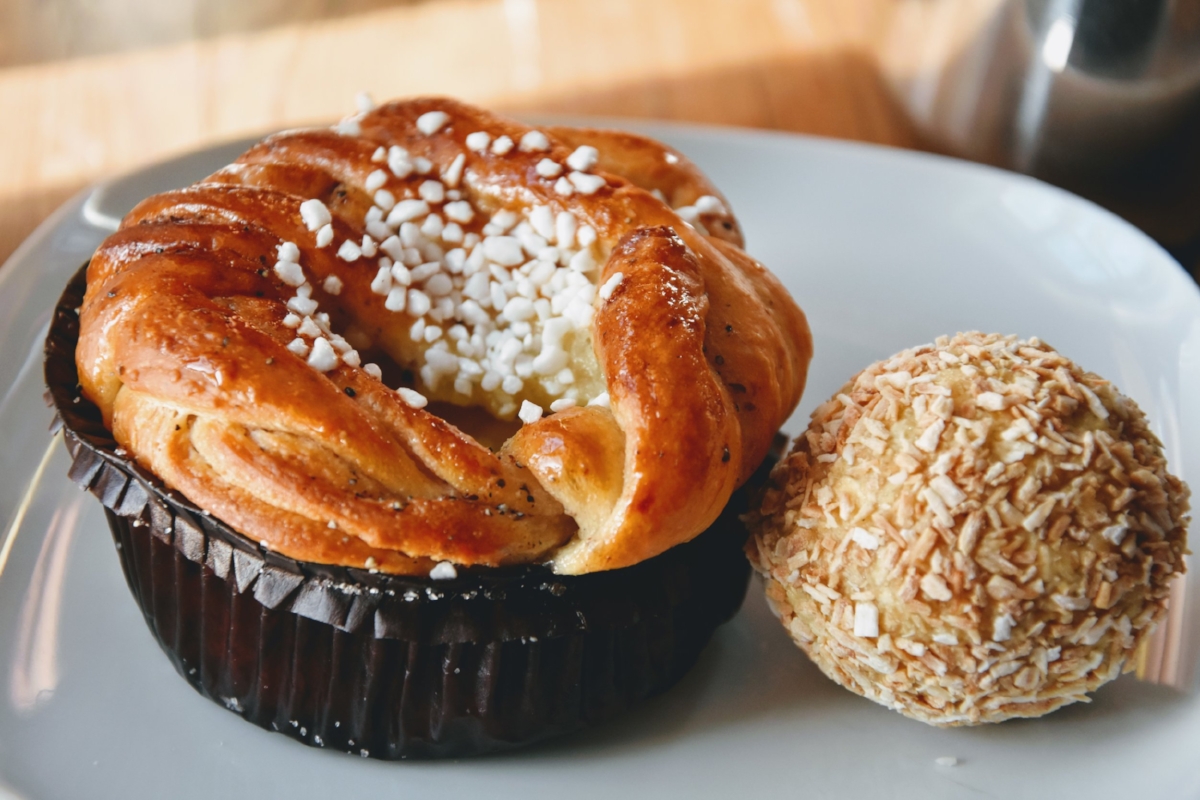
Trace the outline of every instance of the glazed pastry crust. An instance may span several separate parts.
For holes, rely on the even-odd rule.
[[[303,129],[267,138],[225,169],[193,186],[149,198],[134,209],[90,261],[77,358],[81,384],[123,446],[167,483],[253,539],[294,558],[401,572],[422,571],[439,559],[470,566],[549,561],[562,574],[629,566],[695,536],[713,521],[731,494],[766,455],[773,434],[795,406],[803,388],[812,343],[803,314],[771,274],[742,252],[740,229],[721,196],[687,159],[644,137],[600,131],[551,129],[548,150],[500,154],[468,148],[464,138],[477,130],[518,142],[531,129],[448,99],[422,99],[385,105],[357,118],[355,133]],[[602,261],[595,284],[614,286],[595,301],[590,347],[578,369],[609,393],[611,408],[595,405],[562,411],[523,426],[494,450],[428,409],[414,408],[381,381],[345,362],[321,373],[286,348],[296,333],[283,324],[292,290],[270,269],[281,242],[296,242],[315,297],[338,325],[355,329],[401,368],[420,356],[406,336],[415,318],[386,310],[367,285],[373,272],[336,256],[337,246],[317,247],[301,218],[300,203],[315,197],[329,207],[336,242],[362,240],[378,148],[396,145],[430,162],[432,177],[445,176],[460,159],[462,196],[483,212],[526,212],[536,204],[570,212],[595,230]],[[596,143],[602,189],[565,196],[536,171],[543,158],[562,162],[583,143]],[[705,196],[720,198],[688,225],[660,197],[685,204]],[[417,120],[434,109],[448,114],[448,122],[432,135],[419,131]],[[396,197],[415,197],[424,176],[412,175]],[[331,275],[344,287],[334,296],[321,288]]]

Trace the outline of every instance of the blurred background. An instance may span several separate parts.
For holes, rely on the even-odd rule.
[[[377,99],[442,92],[509,112],[553,112],[667,119],[801,132],[946,153],[1032,174],[1100,202],[1149,232],[1194,275],[1200,275],[1200,0],[0,0],[0,262],[58,205],[90,182],[207,144],[302,124],[329,122],[353,110],[354,94],[365,89]]]

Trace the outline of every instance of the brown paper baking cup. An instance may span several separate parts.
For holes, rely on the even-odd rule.
[[[734,616],[744,598],[750,570],[740,550],[746,534],[737,517],[746,505],[742,489],[714,525],[694,540],[631,568],[578,576],[559,576],[540,566],[497,569],[460,569],[457,579],[435,581],[297,561],[267,551],[193,504],[128,458],[104,426],[97,408],[81,395],[74,358],[87,268],[76,273],[57,305],[45,348],[45,378],[74,460],[69,476],[103,503],[125,576],[152,633],[180,673],[197,691],[253,723],[312,745],[375,758],[456,757],[508,749],[597,724],[674,685],[695,662],[717,626]]]

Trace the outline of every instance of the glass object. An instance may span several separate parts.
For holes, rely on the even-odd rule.
[[[1101,203],[1145,229],[1196,274],[1200,267],[1200,0],[1006,0],[995,3],[990,15],[959,48],[945,48],[946,58],[925,59],[920,70],[893,79],[902,100],[933,146],[958,155],[1031,174]],[[927,25],[917,34],[933,38],[943,34],[937,25]]]

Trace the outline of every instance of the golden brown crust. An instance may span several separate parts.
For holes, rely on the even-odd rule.
[[[974,333],[957,335],[870,366],[814,412],[812,424],[774,474],[752,526],[755,532],[747,553],[767,579],[767,596],[791,635],[827,675],[848,688],[916,719],[939,725],[975,724],[1043,714],[1086,695],[1118,674],[1163,613],[1171,579],[1185,569],[1188,488],[1168,472],[1160,444],[1133,402],[1044,343]]]
[[[595,343],[601,356],[616,419],[625,435],[624,473],[639,479],[627,482],[607,525],[565,547],[555,558],[559,564],[596,563],[619,565],[636,563],[688,538],[686,532],[701,519],[715,518],[737,484],[740,462],[731,456],[743,451],[742,434],[729,392],[706,363],[704,351],[708,305],[697,260],[669,227],[639,228],[624,238],[611,255],[602,278],[619,272],[625,276],[608,301],[602,301],[594,322]],[[706,465],[699,470],[687,466]]]
[[[720,208],[697,210],[696,218],[709,236],[743,248],[745,239],[725,197],[698,168],[679,152],[653,139],[628,132],[599,129],[550,126],[546,132],[572,149],[584,144],[595,147],[599,154],[598,169],[621,176],[640,188],[651,192],[673,209],[693,208],[701,197],[716,197],[720,202]]]
[[[688,161],[651,140],[608,132],[554,130],[541,147],[514,146],[507,152],[466,146],[471,132],[520,142],[530,129],[450,100],[425,99],[391,104],[362,115],[347,129],[294,131],[267,138],[227,168],[194,186],[150,198],[136,207],[90,262],[77,360],[85,393],[99,406],[118,441],[164,480],[247,535],[295,558],[403,571],[425,569],[432,559],[486,565],[550,560],[559,572],[584,572],[630,565],[690,538],[710,524],[733,491],[765,455],[772,435],[799,400],[811,347],[803,315],[773,277],[739,250],[740,233],[724,201]],[[527,380],[517,393],[426,379],[433,339],[409,334],[426,324],[415,312],[388,310],[372,283],[375,258],[339,255],[339,243],[363,241],[385,148],[400,146],[426,170],[385,176],[395,201],[415,200],[431,180],[475,209],[458,236],[488,237],[488,218],[546,207],[594,229],[598,274],[592,279],[590,323],[571,338],[572,397],[611,403],[561,411],[526,425],[496,452],[427,409],[415,407],[362,367],[368,356],[383,363],[392,386],[407,381],[436,401],[482,407],[509,419],[521,398],[546,407],[568,384]],[[361,349],[316,370],[294,351],[299,293],[272,265],[284,243],[294,243],[311,303],[325,314],[324,337]],[[574,193],[539,172],[550,162],[564,165],[580,143],[595,143],[599,156]],[[329,211],[332,244],[320,245],[300,209],[313,198]],[[670,199],[703,205],[688,225],[650,189]],[[417,122],[433,110],[448,116],[433,133]]]

